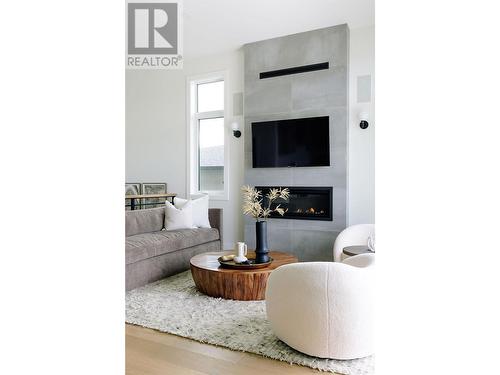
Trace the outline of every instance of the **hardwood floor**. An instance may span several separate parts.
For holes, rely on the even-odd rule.
[[[142,327],[126,324],[126,375],[207,374],[213,375],[224,374],[244,375],[265,374],[308,374],[319,373],[319,371],[306,367],[290,364],[248,353],[233,351],[228,349],[202,343],[192,340]]]

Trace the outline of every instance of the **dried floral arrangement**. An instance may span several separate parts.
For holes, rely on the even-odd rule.
[[[243,213],[252,217],[259,221],[259,219],[267,219],[274,211],[282,216],[283,216],[286,210],[280,207],[280,203],[273,208],[271,207],[275,200],[279,198],[286,200],[289,200],[289,188],[273,188],[265,196],[268,202],[267,207],[263,207],[263,197],[262,192],[251,186],[242,186],[243,196]]]

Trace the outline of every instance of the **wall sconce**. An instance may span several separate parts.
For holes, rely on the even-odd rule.
[[[231,128],[233,132],[234,137],[239,138],[241,135],[241,131],[239,129],[239,125],[237,121],[233,121],[231,125]]]
[[[368,121],[369,119],[369,114],[366,112],[362,112],[358,114],[360,115],[359,116],[360,124],[359,124],[361,129],[366,129],[369,125]]]

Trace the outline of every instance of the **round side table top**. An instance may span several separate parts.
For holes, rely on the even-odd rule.
[[[232,269],[222,267],[218,261],[218,258],[223,255],[235,254],[233,250],[229,251],[204,253],[192,257],[190,261],[192,275],[198,289],[203,293],[213,297],[219,297],[227,299],[242,300],[263,300],[265,297],[265,291],[267,284],[267,279],[273,270],[282,265],[298,262],[298,258],[293,255],[282,252],[274,251],[269,251],[269,256],[273,258],[273,262],[268,267],[257,269]],[[248,251],[247,257],[250,259],[255,257],[254,251]]]
[[[375,253],[369,249],[366,245],[357,245],[355,246],[348,246],[343,248],[343,252],[345,255],[352,256],[368,253]]]
[[[192,266],[206,270],[215,272],[232,273],[268,273],[280,266],[286,264],[298,262],[297,257],[283,252],[273,251],[268,252],[273,261],[268,267],[257,269],[233,269],[222,267],[218,261],[219,256],[234,254],[233,250],[228,251],[216,252],[210,252],[197,255],[191,258],[190,263]],[[248,253],[247,258],[255,258],[255,253],[249,250]]]

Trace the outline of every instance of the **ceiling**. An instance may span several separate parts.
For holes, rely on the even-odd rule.
[[[183,0],[184,57],[192,58],[224,52],[236,49],[247,43],[345,23],[352,29],[374,25],[374,0]]]

